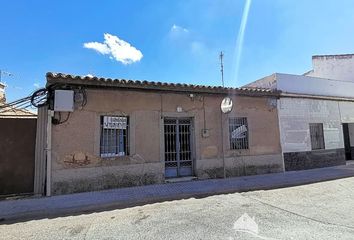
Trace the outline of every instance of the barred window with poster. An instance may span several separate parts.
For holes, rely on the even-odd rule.
[[[235,117],[233,118],[229,118],[229,133],[230,145],[230,149],[247,149],[249,148],[248,137],[248,129],[247,118],[243,117]]]
[[[100,122],[101,124],[100,150],[100,157],[109,157],[124,156],[129,155],[129,118],[125,116],[101,116]]]

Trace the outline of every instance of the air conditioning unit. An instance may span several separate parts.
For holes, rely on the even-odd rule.
[[[73,112],[74,110],[74,91],[72,90],[55,90],[54,99],[54,111],[63,112]]]

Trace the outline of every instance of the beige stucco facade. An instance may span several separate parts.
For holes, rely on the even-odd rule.
[[[194,159],[193,175],[199,179],[223,177],[222,140],[224,148],[226,176],[234,176],[269,173],[283,171],[283,163],[279,139],[278,116],[273,97],[262,97],[233,95],[234,108],[231,113],[221,115],[220,104],[224,94],[193,94],[181,93],[134,90],[106,89],[91,89],[86,89],[87,97],[87,103],[82,109],[78,107],[70,115],[67,122],[52,126],[52,194],[59,194],[156,183],[164,183],[165,179],[164,146],[164,137],[163,118],[168,117],[192,117],[192,147]],[[106,158],[100,158],[100,117],[106,115],[129,116],[129,156]],[[229,138],[228,119],[235,116],[248,118],[249,150],[230,150]],[[202,129],[207,129],[209,134],[202,136]],[[223,140],[221,136],[221,117],[223,126]],[[177,107],[181,107],[183,111],[177,112]],[[67,113],[61,113],[64,118]]]

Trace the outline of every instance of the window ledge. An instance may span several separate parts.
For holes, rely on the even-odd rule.
[[[110,158],[123,157],[128,156],[123,152],[116,154],[106,153],[108,154],[100,154],[100,157],[103,158]]]

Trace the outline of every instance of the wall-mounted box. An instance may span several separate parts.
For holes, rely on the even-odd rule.
[[[55,90],[54,101],[54,111],[63,112],[73,112],[74,110],[74,91],[72,90]]]
[[[210,136],[209,129],[202,129],[201,133],[202,131],[202,137],[204,138],[208,138]]]

